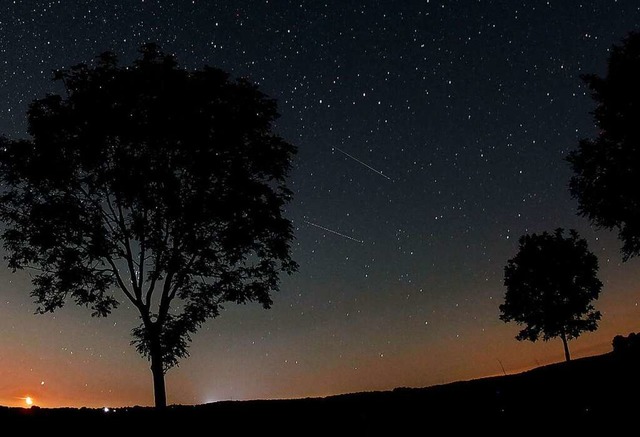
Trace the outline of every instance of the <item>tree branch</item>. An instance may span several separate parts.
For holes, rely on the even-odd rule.
[[[158,323],[160,324],[164,323],[164,319],[165,319],[169,309],[172,299],[170,295],[171,284],[174,274],[173,270],[169,270],[165,279],[164,283],[159,307],[158,316]]]
[[[20,268],[27,269],[43,272],[42,273],[51,273],[55,274],[56,272],[43,269],[43,268],[36,267],[29,265],[25,265]]]
[[[189,270],[199,255],[196,252],[191,258],[185,266],[181,271],[184,272],[180,276],[175,282],[170,292],[169,297],[169,301],[173,300],[177,293],[178,288],[182,285],[182,283],[187,276]]]
[[[111,221],[116,222],[117,220],[115,214],[112,209],[113,216],[111,217],[107,214],[103,207],[94,199],[90,195],[82,186],[83,185],[78,185],[78,188],[82,193],[87,201],[91,202],[96,208],[98,208],[101,214],[105,220],[105,222],[111,231],[115,234],[115,231],[111,224]],[[69,193],[73,195],[72,191]],[[107,193],[107,200],[109,196]]]
[[[121,206],[118,202],[117,206],[118,212],[118,222],[123,235],[123,239],[125,244],[125,248],[126,252],[125,257],[128,267],[134,292],[137,299],[141,302],[142,300],[142,293],[140,288],[138,288],[137,276],[135,272],[135,268],[133,258],[133,254],[130,243],[130,238],[129,234],[124,218],[124,214]]]
[[[112,266],[112,271],[115,275],[119,286],[124,293],[127,297],[137,308],[141,309],[141,301],[137,300],[131,293],[126,286],[119,273],[117,267],[115,263],[111,257],[107,256],[106,258],[108,262]]]
[[[139,263],[138,267],[139,269],[138,288],[142,294],[142,287],[144,280],[144,275],[145,253],[145,230],[146,221],[148,216],[147,211],[145,208],[142,229],[140,239]]]
[[[161,248],[155,256],[155,264],[149,287],[146,294],[145,305],[148,311],[151,304],[151,300],[155,289],[156,283],[160,275],[161,262],[164,256],[164,252],[163,248],[167,246],[169,239],[169,222],[167,221],[164,227],[164,240]]]

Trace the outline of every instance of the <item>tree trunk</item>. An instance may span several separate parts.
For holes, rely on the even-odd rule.
[[[568,343],[565,333],[561,334],[561,338],[563,342],[565,357],[565,358],[567,362],[571,361],[571,358],[568,346]]]
[[[154,336],[150,343],[151,368],[153,379],[155,406],[159,410],[165,409],[167,405],[166,394],[166,390],[161,346],[159,336]]]

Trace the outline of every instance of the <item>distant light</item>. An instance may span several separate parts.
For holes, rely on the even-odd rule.
[[[103,410],[105,413],[109,413],[110,412],[110,408],[108,407],[104,407]]]
[[[25,402],[27,406],[32,406],[34,402],[33,403],[33,399],[29,396],[28,395],[25,399]]]

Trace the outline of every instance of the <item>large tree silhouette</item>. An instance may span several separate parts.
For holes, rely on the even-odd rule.
[[[618,231],[618,235],[623,244],[622,251],[625,260],[640,254],[640,33],[630,33],[621,46],[614,46],[611,50],[606,77],[586,74],[583,78],[598,106],[592,113],[599,132],[595,139],[582,139],[578,149],[570,153],[567,159],[571,164],[575,174],[570,183],[571,194],[579,201],[579,214],[588,218],[591,222],[599,227]]]
[[[90,308],[94,316],[106,316],[123,300],[129,300],[140,314],[140,324],[132,332],[136,349],[151,360],[156,407],[166,407],[165,372],[186,356],[191,336],[207,319],[218,316],[224,302],[244,303],[256,301],[267,308],[273,303],[269,295],[279,287],[279,272],[293,273],[297,266],[290,256],[292,225],[283,215],[283,208],[291,194],[284,183],[296,148],[272,133],[272,123],[278,116],[275,103],[246,80],[231,80],[226,73],[213,67],[191,72],[178,67],[175,60],[151,44],[142,47],[140,58],[128,67],[120,67],[114,54],[103,53],[93,67],[81,64],[54,74],[67,91],[62,95],[50,95],[31,104],[28,114],[30,140],[3,140],[0,155],[0,217],[6,225],[2,234],[11,269],[34,268],[33,294],[40,313],[52,312],[70,300]]]
[[[515,338],[520,341],[529,340],[535,343],[541,336],[544,341],[559,337],[563,343],[566,361],[570,360],[568,341],[577,337],[583,332],[596,330],[598,321],[601,317],[600,312],[595,310],[592,301],[598,298],[602,285],[597,277],[598,265],[597,257],[589,251],[586,240],[580,238],[575,230],[571,230],[568,237],[564,237],[562,229],[558,229],[552,234],[547,233],[527,235],[522,236],[519,241],[519,250],[516,256],[509,260],[505,269],[504,284],[507,288],[504,304],[500,305],[500,319],[506,322],[515,321],[518,325],[526,325]]]

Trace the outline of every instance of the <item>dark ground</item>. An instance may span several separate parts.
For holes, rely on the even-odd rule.
[[[557,435],[560,430],[569,431],[566,435],[637,435],[640,427],[640,379],[638,354],[609,354],[602,355],[538,368],[521,374],[495,377],[419,389],[401,388],[386,392],[370,392],[300,400],[230,401],[196,406],[172,406],[164,414],[142,407],[124,408],[109,413],[90,409],[29,409],[0,407],[0,435],[28,434],[39,430],[62,431],[67,435],[104,435],[113,431],[134,432],[141,435],[151,431],[158,435],[190,435],[196,432],[201,435],[300,435],[364,436],[371,435],[477,435]],[[5,434],[2,429],[18,431]]]

